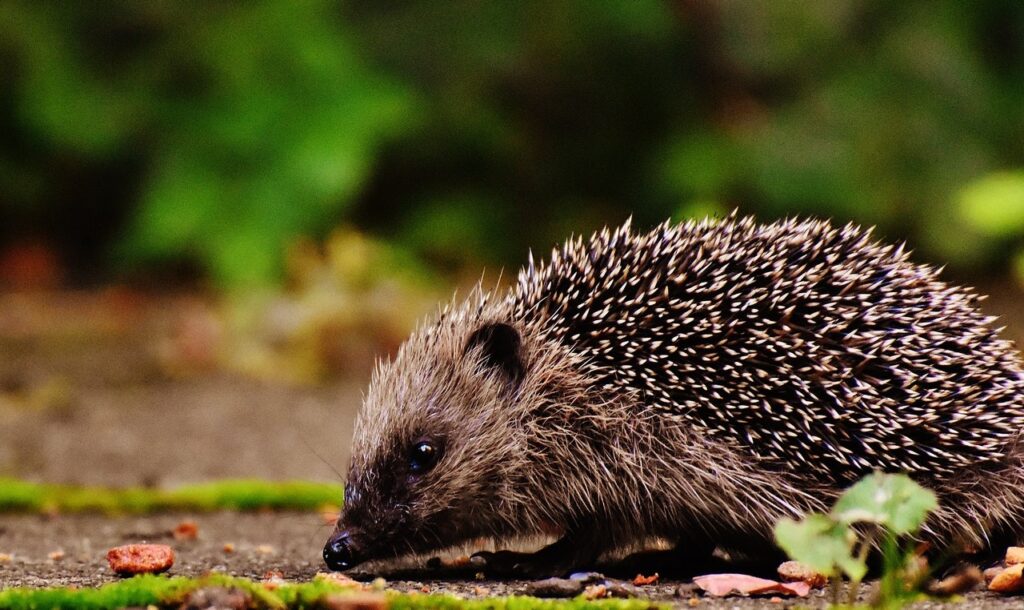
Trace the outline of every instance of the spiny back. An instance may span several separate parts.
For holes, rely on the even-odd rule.
[[[547,339],[565,344],[585,360],[585,374],[609,393],[629,393],[638,399],[638,408],[658,410],[673,421],[692,426],[778,468],[830,484],[849,482],[874,469],[908,471],[927,481],[952,478],[961,468],[995,468],[1024,426],[1024,388],[1017,354],[976,308],[977,297],[971,291],[941,282],[935,269],[910,262],[903,248],[873,242],[868,232],[850,225],[839,229],[819,221],[786,220],[767,225],[732,217],[726,220],[664,224],[648,234],[633,234],[628,224],[614,231],[604,230],[587,241],[577,238],[553,253],[549,263],[524,269],[510,299],[515,315]]]

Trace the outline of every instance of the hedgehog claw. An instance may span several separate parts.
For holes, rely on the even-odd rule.
[[[482,559],[483,566],[483,570],[490,575],[508,577],[513,576],[517,576],[516,570],[524,564],[524,560],[530,555],[503,550],[495,552],[483,551],[475,553],[471,557],[471,561],[473,565],[479,565]]]
[[[470,559],[474,566],[482,564],[482,570],[488,575],[501,578],[531,579],[562,576],[586,566],[599,553],[591,552],[590,545],[581,544],[579,540],[567,536],[533,553],[526,553],[504,550],[493,552],[486,551],[476,552]]]
[[[549,554],[535,553],[524,553],[505,550],[494,552],[482,551],[470,556],[473,564],[483,563],[482,570],[490,576],[501,578],[531,579],[544,577],[559,576],[571,570],[573,566],[570,562],[557,560]]]

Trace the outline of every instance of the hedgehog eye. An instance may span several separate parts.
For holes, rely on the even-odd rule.
[[[429,441],[418,441],[412,445],[409,455],[409,463],[410,471],[415,474],[422,474],[430,470],[437,462],[440,456],[440,450],[435,444]]]

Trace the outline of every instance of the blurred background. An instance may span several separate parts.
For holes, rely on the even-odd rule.
[[[766,221],[788,215],[812,215],[876,226],[880,238],[908,241],[917,260],[947,266],[946,277],[978,286],[1015,339],[1024,337],[1024,5],[1016,0],[855,1],[639,0],[174,3],[161,1],[56,3],[7,0],[0,13],[0,474],[73,482],[158,484],[238,475],[333,479],[346,462],[351,419],[374,359],[391,353],[414,324],[461,285],[507,281],[531,250],[543,254],[566,237],[632,218],[637,226],[739,209]]]

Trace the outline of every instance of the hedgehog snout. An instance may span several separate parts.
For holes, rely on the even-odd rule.
[[[346,528],[333,534],[324,547],[323,556],[327,567],[333,571],[342,571],[352,568],[363,561],[357,547],[353,541],[352,532]]]

